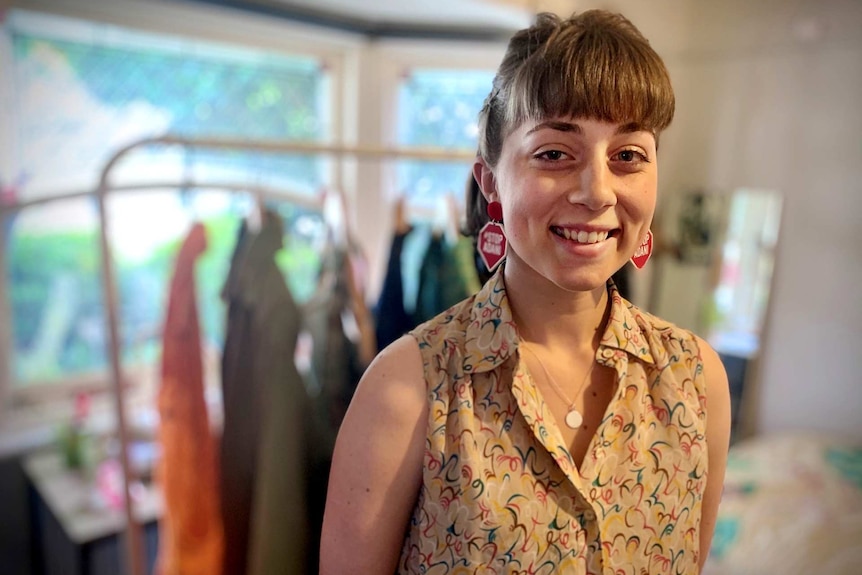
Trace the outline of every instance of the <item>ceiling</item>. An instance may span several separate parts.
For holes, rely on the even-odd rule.
[[[298,21],[376,37],[442,38],[474,40],[499,40],[508,38],[513,31],[529,25],[534,14],[535,0],[284,0],[197,0],[202,2],[235,8],[267,15],[287,18]]]
[[[222,6],[363,35],[372,38],[448,39],[505,42],[512,33],[529,25],[537,11],[548,11],[566,15],[588,8],[600,7],[624,12],[663,55],[676,52],[752,54],[762,50],[798,49],[824,43],[856,45],[862,16],[862,0],[722,0],[718,2],[705,2],[701,0],[651,0],[647,2],[625,2],[621,0],[185,0]]]

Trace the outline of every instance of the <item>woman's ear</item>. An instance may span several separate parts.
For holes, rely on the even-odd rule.
[[[487,202],[498,201],[498,197],[496,183],[496,179],[492,170],[487,164],[482,157],[478,155],[473,165],[473,175],[483,195]]]

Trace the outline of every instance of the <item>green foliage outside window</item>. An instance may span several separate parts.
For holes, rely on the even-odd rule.
[[[13,313],[12,331],[16,350],[20,351],[16,364],[18,376],[36,379],[52,378],[66,371],[78,371],[104,363],[104,347],[98,345],[94,348],[88,342],[86,326],[94,321],[101,321],[101,286],[99,272],[98,238],[93,231],[38,234],[12,234],[7,260],[10,288],[10,302]],[[79,337],[69,332],[68,325],[81,327],[83,335]]]
[[[16,128],[13,143],[18,173],[27,176],[20,196],[26,200],[31,187],[42,194],[67,191],[70,182],[96,182],[103,165],[117,149],[139,139],[170,133],[183,136],[320,141],[328,136],[329,85],[321,62],[309,57],[292,57],[143,33],[13,10],[5,25],[11,38]],[[61,379],[66,376],[102,370],[107,366],[105,317],[97,231],[91,223],[59,216],[52,225],[13,223],[6,244],[8,295],[12,314],[13,370],[17,386]],[[123,356],[125,362],[152,361],[158,358],[168,290],[182,234],[164,234],[165,215],[154,208],[131,216],[149,220],[155,233],[146,253],[130,257],[118,248],[114,250]],[[179,155],[182,170],[204,181],[242,181],[313,193],[320,187],[324,171],[322,159],[287,155],[191,150]],[[228,209],[203,216],[208,232],[209,247],[197,265],[199,311],[205,340],[216,347],[223,341],[224,311],[220,297],[241,219],[240,211]],[[298,300],[310,296],[317,271],[318,253],[309,237],[286,237],[286,249],[276,258]],[[178,155],[150,147],[133,153],[112,181],[120,183],[124,173],[153,180],[176,178]],[[115,214],[110,226],[115,238],[129,238],[129,225]],[[284,214],[288,223],[300,215],[299,209],[286,208]]]
[[[17,379],[24,381],[49,381],[65,374],[92,372],[106,367],[100,257],[96,231],[78,233],[14,234],[9,248],[10,296],[13,312],[13,335],[18,352]],[[165,319],[168,293],[180,246],[184,238],[180,237],[156,247],[145,261],[116,260],[116,276],[120,313],[123,360],[130,363],[158,361],[161,348],[161,332]],[[207,235],[207,249],[198,259],[195,267],[199,317],[205,342],[219,349],[223,342],[226,311],[220,296],[227,275],[241,220],[231,213],[204,219]],[[285,248],[278,253],[276,262],[283,271],[291,292],[298,301],[305,301],[313,293],[319,261],[314,239],[295,234],[286,236]],[[287,208],[286,230],[294,217],[312,217],[292,208]]]

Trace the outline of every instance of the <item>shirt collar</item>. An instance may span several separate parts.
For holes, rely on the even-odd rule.
[[[603,355],[602,349],[616,349],[626,352],[636,358],[651,364],[656,363],[650,344],[652,340],[648,339],[642,328],[645,323],[641,312],[632,304],[622,297],[612,280],[608,281],[611,310],[607,325],[599,346],[599,354]]]
[[[519,337],[506,292],[502,265],[476,295],[470,311],[470,321],[466,329],[464,371],[471,373],[489,372],[501,365],[518,350]],[[611,308],[609,319],[597,352],[597,359],[615,355],[605,350],[619,350],[647,363],[656,363],[650,348],[649,341],[641,327],[642,322],[640,312],[630,303],[622,298],[613,282],[609,279],[608,286]]]

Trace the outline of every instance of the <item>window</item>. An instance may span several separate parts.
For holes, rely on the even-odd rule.
[[[399,89],[398,144],[405,146],[477,150],[478,114],[492,86],[494,72],[486,70],[417,69],[404,76]],[[450,195],[463,207],[467,181],[472,172],[472,162],[403,161],[398,163],[397,176],[397,189],[406,196],[413,212],[425,213],[424,223],[418,222],[403,247],[403,258],[405,305],[411,309],[418,289],[418,272],[433,228],[442,228],[448,215],[445,198]]]
[[[325,64],[317,58],[285,55],[188,39],[151,34],[59,17],[11,11],[3,29],[12,67],[11,100],[15,125],[9,136],[7,173],[0,173],[6,199],[21,201],[95,188],[106,161],[120,148],[142,138],[171,133],[184,136],[321,141],[330,136],[331,87]],[[106,370],[104,307],[100,276],[96,206],[92,197],[52,202],[7,215],[3,221],[8,305],[11,315],[13,388],[54,384]],[[224,280],[241,216],[249,198],[206,189],[161,189],[111,195],[108,202],[109,229],[116,265],[124,362],[150,362],[159,356],[165,299],[177,249],[194,218],[206,224],[210,246],[198,265],[198,288],[202,325],[207,341],[220,346],[223,313],[218,295]],[[321,158],[155,147],[143,148],[124,159],[113,173],[111,183],[174,182],[186,175],[199,181],[244,182],[286,188],[300,194],[314,194],[326,179],[328,166]],[[290,238],[279,260],[298,300],[310,296],[317,264],[315,244],[323,230],[318,216],[312,211],[286,204],[278,206]]]
[[[399,95],[398,143],[405,146],[436,147],[459,149],[477,149],[478,115],[485,98],[490,91],[494,75],[493,71],[451,70],[424,69],[411,71],[400,84]],[[454,194],[459,200],[463,198],[466,182],[472,168],[470,163],[453,163],[406,161],[400,163],[398,174],[398,188],[405,191],[412,204],[434,209],[447,194]]]

